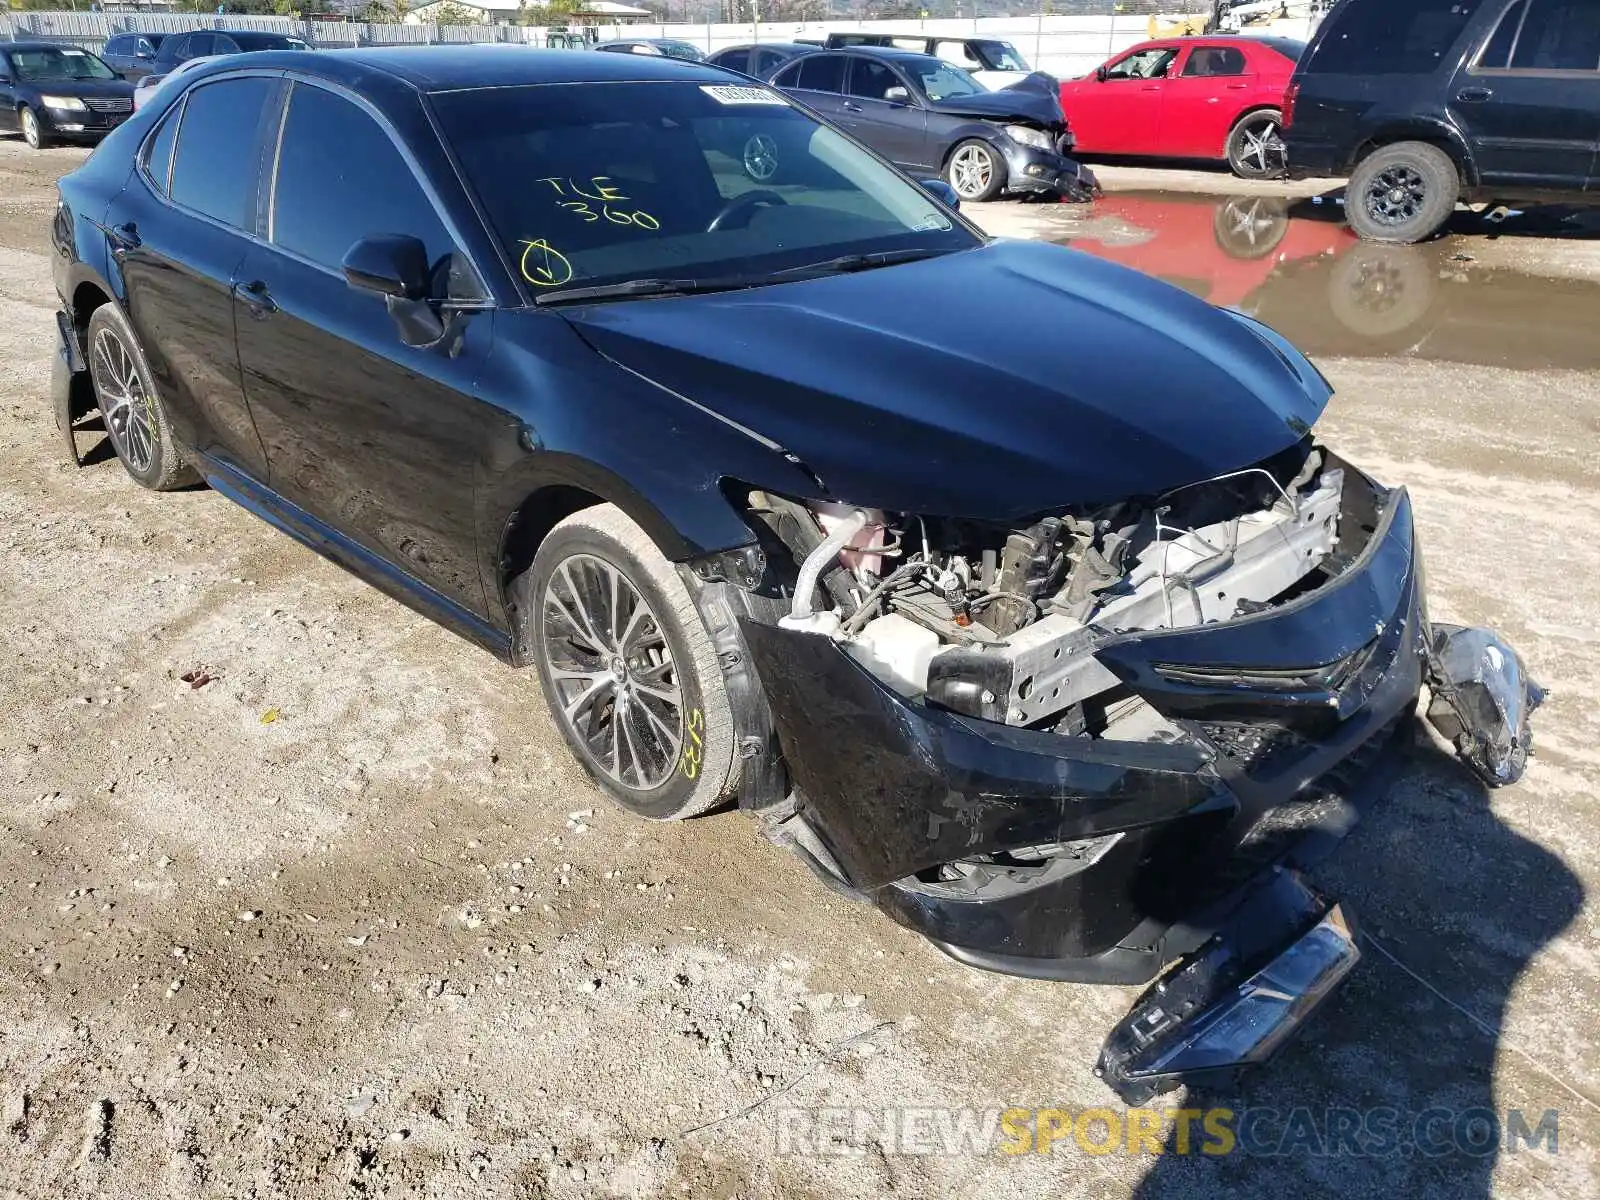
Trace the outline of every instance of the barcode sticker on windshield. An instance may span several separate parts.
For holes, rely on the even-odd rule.
[[[706,85],[699,89],[723,105],[753,104],[786,106],[787,102],[782,96],[765,88],[733,85]]]

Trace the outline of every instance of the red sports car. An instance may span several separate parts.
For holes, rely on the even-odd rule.
[[[1285,158],[1280,132],[1282,99],[1305,43],[1273,37],[1174,37],[1142,43],[1109,60],[1088,76],[1060,84],[1061,100],[1080,153],[1225,159],[1236,174],[1246,178],[1269,178],[1283,173]]]

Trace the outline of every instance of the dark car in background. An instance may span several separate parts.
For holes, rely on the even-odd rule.
[[[290,35],[252,30],[218,29],[200,29],[171,35],[164,40],[147,74],[164,75],[180,64],[193,58],[276,50],[307,50],[311,48],[304,40]]]
[[[169,35],[161,33],[128,32],[114,35],[108,39],[100,52],[100,57],[122,77],[131,81],[135,81],[150,72],[162,41]]]
[[[1288,169],[1294,177],[1349,175],[1345,209],[1352,228],[1369,240],[1406,243],[1427,239],[1447,223],[1459,202],[1592,204],[1600,200],[1600,2],[1578,0],[1343,0],[1324,19],[1292,78],[1283,107]]]
[[[29,146],[39,150],[58,140],[97,141],[127,119],[133,110],[133,88],[97,56],[76,46],[34,42],[0,44],[0,131],[20,132]]]
[[[62,429],[97,413],[131,479],[156,491],[207,481],[219,491],[538,680],[556,725],[599,789],[635,815],[669,821],[738,803],[838,893],[872,903],[968,965],[1032,978],[1157,984],[1109,1040],[1098,1071],[1128,1100],[1269,1057],[1346,976],[1360,955],[1346,913],[1289,873],[1309,838],[1323,851],[1354,823],[1353,780],[1409,726],[1425,679],[1433,718],[1491,784],[1521,775],[1537,693],[1514,651],[1488,632],[1429,623],[1410,501],[1322,446],[1312,432],[1332,389],[1311,363],[1269,328],[1124,268],[1045,243],[991,240],[911,180],[767,86],[664,56],[498,53],[439,47],[219,58],[161,92],[60,185],[51,259],[60,304],[54,394]],[[762,186],[718,150],[735,115],[797,160],[789,184]]]
[[[763,80],[784,63],[803,54],[814,52],[817,46],[798,43],[761,43],[729,47],[711,54],[706,61],[713,65],[725,67]]]
[[[1072,145],[1055,80],[1043,75],[1032,76],[1021,84],[990,93],[962,70],[926,54],[890,48],[865,47],[814,52],[789,62],[771,74],[770,81],[836,123],[901,168],[918,175],[933,173],[943,176],[963,202],[987,201],[1005,192],[1057,193],[1084,199],[1098,187],[1092,174],[1064,154]]]
[[[692,43],[678,39],[662,38],[638,38],[613,40],[596,44],[593,49],[606,52],[664,56],[686,61],[703,61],[706,57],[704,52]]]
[[[827,48],[876,47],[908,50],[938,58],[966,71],[986,87],[995,90],[1019,82],[1033,72],[1015,45],[1007,41],[989,38],[966,38],[912,34],[846,32],[829,34],[824,44]]]

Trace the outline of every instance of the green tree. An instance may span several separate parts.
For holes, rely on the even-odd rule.
[[[444,0],[444,2],[428,10],[426,15],[431,23],[439,25],[468,25],[481,23],[481,14],[474,10],[452,0]]]

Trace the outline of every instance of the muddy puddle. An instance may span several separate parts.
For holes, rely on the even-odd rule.
[[[1194,195],[1118,193],[1098,201],[1063,241],[1077,249],[1155,275],[1217,305],[1232,307],[1268,323],[1313,356],[1403,357],[1514,368],[1600,369],[1600,283],[1528,274],[1479,262],[1480,238],[1446,238],[1421,246],[1389,246],[1360,242],[1343,223],[1338,205],[1258,196],[1222,198]],[[1541,229],[1516,216],[1495,229],[1500,239],[1530,236]],[[1497,263],[1507,257],[1496,247]]]

